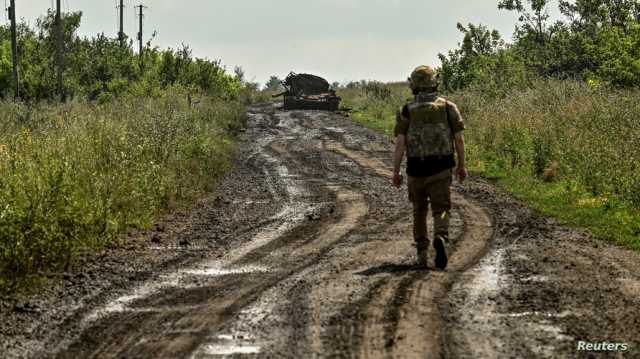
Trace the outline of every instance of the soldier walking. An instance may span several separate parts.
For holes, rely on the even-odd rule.
[[[468,175],[465,165],[465,156],[462,118],[456,105],[442,97],[438,96],[438,77],[435,71],[426,65],[415,68],[408,81],[415,98],[398,111],[395,129],[396,140],[395,145],[393,185],[400,188],[403,178],[400,172],[400,166],[406,151],[409,200],[413,203],[414,226],[413,231],[417,252],[418,264],[426,269],[429,243],[427,232],[427,213],[430,204],[432,213],[434,232],[433,245],[436,252],[434,265],[439,269],[445,269],[448,261],[445,247],[448,242],[451,201],[450,187],[452,180],[452,172],[454,168],[459,181],[463,182]],[[454,152],[457,153],[457,168]]]

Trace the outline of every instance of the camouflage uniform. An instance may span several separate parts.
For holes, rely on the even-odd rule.
[[[419,253],[429,247],[429,240],[427,234],[427,213],[430,204],[434,223],[434,238],[440,238],[447,242],[451,204],[450,186],[452,181],[452,170],[455,166],[454,147],[454,135],[465,128],[462,119],[456,105],[432,92],[418,92],[414,98],[398,112],[395,130],[395,136],[402,134],[406,136],[407,164],[409,199],[413,203],[414,221],[414,238]]]

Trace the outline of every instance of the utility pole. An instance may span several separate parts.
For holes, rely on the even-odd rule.
[[[64,49],[63,36],[63,32],[61,12],[61,0],[56,0],[56,19],[55,17],[56,25],[56,40],[57,78],[57,89],[60,96],[61,101],[65,102],[66,98],[63,86],[63,77],[64,57],[63,53]]]
[[[120,42],[120,46],[124,48],[124,40],[125,42],[124,33],[124,0],[120,0],[119,11],[119,30],[118,37]]]
[[[143,17],[144,17],[143,13],[145,6],[141,4],[136,7],[139,9],[139,30],[138,35],[139,47],[140,65],[142,69],[144,65],[143,58]]]
[[[13,77],[15,89],[15,94],[14,92],[15,99],[20,99],[19,88],[18,61],[17,46],[17,38],[16,21],[15,0],[10,0],[10,6],[8,10],[11,23],[11,41],[12,51],[13,73]]]

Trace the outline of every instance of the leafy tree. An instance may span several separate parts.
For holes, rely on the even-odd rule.
[[[63,13],[63,35],[65,47],[64,70],[64,81],[65,93],[70,97],[78,97],[102,101],[127,94],[139,96],[159,95],[162,89],[171,86],[180,86],[197,89],[210,94],[225,97],[237,96],[242,85],[241,80],[235,76],[229,75],[218,61],[194,58],[189,47],[183,44],[181,48],[161,50],[148,44],[148,48],[144,52],[142,58],[133,50],[133,44],[130,40],[127,46],[121,47],[119,41],[100,34],[90,38],[81,38],[76,34],[81,22],[82,12]],[[19,70],[21,75],[21,94],[25,100],[40,100],[53,99],[56,94],[55,53],[55,15],[51,10],[36,22],[36,26],[33,30],[24,23],[18,25]],[[9,39],[9,32],[7,26],[0,26],[0,97],[12,93],[11,78],[11,66],[7,67],[7,43]]]
[[[243,67],[237,66],[234,67],[234,72],[236,80],[240,82],[241,83],[245,83],[245,73],[244,69],[241,68]]]
[[[586,51],[595,64],[594,69],[587,70],[587,77],[593,81],[602,81],[610,83],[614,85],[628,87],[635,87],[640,86],[640,24],[636,23],[630,24],[627,29],[617,26],[604,26],[597,30],[594,43],[586,43]]]
[[[276,76],[271,76],[269,80],[266,83],[264,89],[268,91],[280,92],[284,89],[281,82],[283,81]]]
[[[498,8],[517,12],[520,16],[516,26],[514,43],[509,45],[502,42],[497,34],[480,25],[463,27],[458,23],[458,29],[465,35],[457,48],[439,56],[442,62],[441,72],[445,89],[454,90],[472,86],[480,86],[489,91],[499,95],[513,87],[526,85],[532,76],[583,79],[594,83],[603,83],[628,87],[640,85],[640,19],[640,3],[636,0],[590,0],[560,1],[559,8],[568,20],[550,23],[547,9],[549,0],[498,0]]]
[[[12,88],[13,81],[12,76],[11,44],[9,41],[3,39],[2,35],[0,35],[0,88],[7,89],[7,93],[9,91],[8,89]],[[4,98],[4,93],[0,91],[0,98]]]
[[[594,36],[598,28],[605,26],[611,26],[623,29],[624,32],[628,31],[632,23],[640,21],[640,3],[636,0],[578,0],[572,1],[560,0],[559,5],[561,13],[568,17],[574,29],[578,32],[586,32],[590,35]]]
[[[500,0],[498,3],[498,8],[518,12],[521,25],[516,28],[516,34],[520,36],[520,37],[532,34],[538,44],[543,44],[546,40],[545,36],[547,33],[548,22],[549,16],[546,9],[547,8],[548,0],[526,0],[527,7],[522,0]]]
[[[458,30],[463,34],[463,39],[458,48],[450,51],[447,55],[439,54],[442,65],[440,73],[444,90],[457,90],[475,84],[494,82],[505,82],[510,75],[515,79],[523,76],[514,74],[523,72],[522,65],[505,44],[497,30],[489,30],[486,26],[470,24],[466,27],[459,23],[457,23]]]
[[[555,52],[563,49],[558,46],[558,38],[567,40],[564,35],[565,26],[561,23],[549,24],[548,8],[549,0],[526,0],[526,2],[519,0],[498,0],[498,8],[517,12],[519,15],[518,24],[515,29],[515,35],[516,41],[514,49],[525,62],[528,67],[541,75],[558,74],[558,67],[564,67],[564,62],[558,63]],[[568,44],[562,43],[563,47]]]

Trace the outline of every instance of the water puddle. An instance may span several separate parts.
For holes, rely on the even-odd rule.
[[[191,355],[190,359],[198,359],[222,356],[260,354],[262,347],[258,345],[252,340],[231,335],[218,335],[209,339],[209,343],[201,346]]]
[[[341,128],[331,127],[325,127],[324,130],[327,131],[341,134],[346,132],[345,130]]]
[[[474,299],[478,301],[489,296],[495,296],[498,292],[500,288],[500,273],[503,265],[504,249],[499,249],[486,258],[482,260],[479,267],[471,271],[474,279],[469,284],[469,298]]]
[[[277,299],[282,288],[272,288],[262,295],[260,299],[249,306],[241,310],[237,315],[235,319],[231,321],[232,326],[224,330],[230,334],[212,335],[191,354],[190,359],[201,359],[213,357],[236,355],[243,354],[248,355],[261,353],[262,349],[271,344],[263,338],[256,339],[248,334],[249,331],[255,333],[256,328],[262,327],[267,321],[280,319],[274,316],[275,307],[279,302]]]
[[[495,357],[504,344],[498,337],[492,334],[500,331],[500,322],[498,318],[495,299],[499,294],[502,285],[501,276],[504,254],[504,249],[499,249],[490,253],[475,267],[465,273],[465,277],[469,276],[469,279],[457,282],[452,289],[452,293],[465,293],[464,300],[460,305],[461,313],[459,320],[461,328],[459,328],[460,335],[458,338],[462,347],[466,347],[478,357]]]
[[[206,276],[221,276],[239,274],[261,273],[265,273],[269,271],[268,267],[257,266],[248,266],[232,268],[226,268],[219,266],[214,266],[212,267],[208,267],[201,269],[192,269],[183,271],[182,273],[187,275]]]
[[[227,345],[216,345],[210,344],[203,347],[202,354],[209,355],[222,355],[245,354],[256,354],[260,353],[261,347],[257,346],[249,346]]]
[[[281,224],[271,226],[255,235],[251,241],[246,245],[241,247],[234,251],[222,261],[215,261],[202,263],[194,267],[184,269],[168,274],[160,276],[157,280],[150,281],[135,289],[133,293],[124,295],[118,298],[90,314],[85,320],[85,322],[91,322],[113,313],[119,312],[132,311],[129,307],[133,302],[143,299],[167,289],[172,288],[186,288],[193,287],[193,284],[186,284],[190,278],[201,276],[210,277],[230,275],[244,275],[249,274],[264,273],[270,270],[266,267],[254,265],[244,266],[234,266],[233,263],[247,254],[281,235],[295,224],[288,221]],[[305,217],[301,212],[300,218],[301,220]]]
[[[135,301],[143,299],[167,289],[174,288],[188,288],[194,286],[186,284],[188,277],[210,277],[232,275],[260,273],[265,273],[269,271],[268,267],[258,266],[226,267],[216,263],[212,263],[207,265],[194,268],[185,269],[166,275],[160,276],[157,280],[141,286],[135,289],[133,293],[121,296],[106,305],[102,308],[91,313],[85,320],[85,322],[91,322],[113,313],[124,312],[157,312],[167,309],[158,308],[130,307]]]
[[[520,279],[521,282],[545,282],[549,281],[549,277],[548,276],[540,275],[534,275],[532,276],[531,276]]]
[[[511,333],[523,339],[513,344],[524,346],[539,357],[550,357],[559,343],[564,341],[573,340],[563,330],[557,322],[576,313],[568,311],[553,312],[541,311],[500,312],[499,303],[503,291],[510,290],[522,290],[517,286],[552,280],[546,276],[536,275],[528,277],[521,281],[516,282],[505,272],[504,263],[506,251],[503,247],[489,253],[475,268],[464,274],[470,278],[457,283],[452,291],[463,294],[464,301],[460,305],[461,310],[459,334],[463,346],[477,357],[494,357],[509,356],[518,349],[499,339],[503,337],[510,337],[499,333]],[[541,341],[547,343],[544,350],[539,349],[537,343]]]
[[[559,313],[542,312],[534,311],[528,311],[526,312],[513,313],[501,314],[504,316],[512,318],[527,317],[533,317],[560,318],[564,318],[574,314],[568,311],[563,311]]]
[[[89,323],[113,313],[129,311],[130,304],[136,301],[147,297],[167,287],[174,287],[178,285],[178,278],[170,278],[138,287],[131,294],[127,294],[119,297],[102,308],[96,310],[91,313],[83,320],[85,323]]]
[[[187,246],[171,244],[166,244],[168,245],[161,245],[149,246],[148,249],[156,251],[175,251],[192,252],[196,252],[209,249],[210,248],[205,246],[191,245]]]

